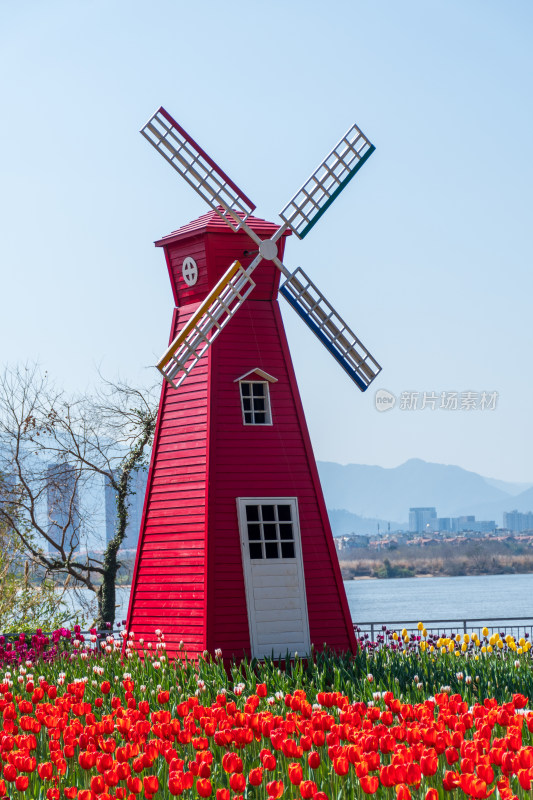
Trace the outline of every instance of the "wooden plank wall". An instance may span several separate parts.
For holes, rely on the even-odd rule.
[[[193,655],[205,648],[205,625],[206,489],[208,421],[208,358],[200,361],[193,373],[178,392],[165,382],[163,392],[157,436],[154,445],[139,543],[139,548],[130,604],[129,626],[138,638],[153,641],[155,628],[163,629],[169,653],[174,653],[182,639],[188,653]],[[197,308],[196,304],[182,309],[176,321],[173,338]]]

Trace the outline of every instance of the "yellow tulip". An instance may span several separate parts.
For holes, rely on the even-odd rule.
[[[481,651],[483,652],[481,653],[486,653],[487,649],[486,646],[482,646]]]
[[[426,650],[427,646],[427,642],[425,641],[421,641],[420,644],[420,648],[422,651],[423,652]]]
[[[486,637],[489,635],[489,631],[487,627],[484,627],[482,630],[482,634],[485,638]]]
[[[398,641],[398,633],[394,631],[392,637],[394,641]]]
[[[408,635],[403,636],[405,644],[406,643],[409,643],[409,639],[410,640]]]
[[[487,650],[490,654],[491,653],[493,652],[493,648],[492,644],[489,644],[487,648]]]
[[[492,646],[494,646],[496,644],[497,638],[496,638],[493,633],[489,640],[489,644]]]
[[[462,646],[461,644],[461,648],[462,652],[467,652],[468,648],[468,646],[466,642],[463,642]]]
[[[433,653],[435,649],[434,645],[430,645],[430,648],[429,649],[430,653]]]
[[[403,638],[404,637],[407,635],[407,631],[405,627],[401,632]]]
[[[422,631],[422,634],[424,638],[427,638],[428,632],[427,634],[427,629],[424,628]]]
[[[454,643],[451,639],[448,645],[448,650],[449,652],[453,652],[454,648]]]
[[[442,646],[441,649],[441,653],[443,654],[447,652],[447,648],[444,646]]]
[[[460,634],[456,634],[455,639],[458,642],[462,641],[461,640],[461,636]]]
[[[503,649],[504,645],[503,641],[500,638],[497,643],[497,645],[500,650]]]
[[[519,640],[519,645],[523,648],[525,645],[525,640],[522,636]]]
[[[469,634],[464,634],[464,636],[463,638],[465,643],[468,644],[470,640],[470,638]]]
[[[417,626],[418,630],[421,631],[424,629],[424,624],[421,622],[419,622]]]

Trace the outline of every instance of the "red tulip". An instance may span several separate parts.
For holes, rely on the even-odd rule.
[[[317,790],[317,786],[315,782],[308,780],[306,780],[301,782],[299,786],[301,797],[305,800],[310,800],[315,797]]]
[[[6,781],[10,782],[14,782],[17,776],[17,771],[15,767],[11,764],[5,764],[3,771],[4,777]]]
[[[246,779],[242,773],[233,773],[230,777],[229,781],[231,789],[235,792],[241,792],[245,790],[246,784]]]
[[[19,791],[25,791],[28,787],[29,783],[29,779],[27,775],[20,775],[16,778],[15,783],[16,789]]]
[[[528,770],[524,769],[520,769],[517,774],[517,775],[521,788],[528,792],[531,787],[532,778],[531,777]]]
[[[72,799],[77,797],[78,789],[75,785],[71,787],[65,787],[64,790],[64,794],[67,799],[68,800],[74,800]]]
[[[311,769],[317,769],[320,765],[321,761],[320,754],[316,751],[311,751],[308,756],[308,764]]]
[[[290,782],[294,785],[299,785],[303,779],[303,772],[302,767],[299,763],[293,762],[288,764],[288,774]]]
[[[158,790],[159,786],[159,781],[156,775],[149,775],[148,776],[144,776],[143,780],[143,784],[145,792],[151,794],[151,795],[155,794]]]
[[[102,693],[106,695],[110,693],[111,687],[111,685],[109,681],[103,681],[101,684],[100,689]]]
[[[276,800],[282,796],[284,789],[284,785],[282,781],[272,781],[266,784],[266,788],[269,796]]]
[[[96,775],[91,778],[90,787],[92,791],[96,794],[100,794],[105,791],[105,781],[101,775]]]
[[[263,778],[263,768],[258,767],[250,770],[248,777],[248,782],[253,786],[257,786],[261,785]]]
[[[216,800],[230,800],[230,794],[229,789],[225,788],[220,788],[216,790]]]
[[[438,792],[435,788],[432,788],[428,789],[425,796],[425,800],[439,800],[439,796]]]
[[[196,786],[196,790],[199,796],[204,798],[211,796],[212,792],[212,786],[211,782],[207,779],[201,778],[197,780]],[[233,775],[232,774],[232,778],[237,776]],[[231,785],[231,778],[230,783]]]
[[[367,776],[360,778],[360,784],[363,791],[367,794],[374,794],[377,790],[379,786],[379,780],[377,776]]]
[[[51,778],[53,774],[53,766],[52,762],[43,762],[37,766],[37,770],[40,780],[47,780]]]
[[[407,785],[403,784],[400,784],[395,787],[396,789],[397,800],[411,800],[411,793]]]

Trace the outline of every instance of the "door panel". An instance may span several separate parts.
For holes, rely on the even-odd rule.
[[[297,502],[297,498],[237,498],[237,503],[252,655],[257,658],[297,653],[304,655],[310,651],[310,639]]]

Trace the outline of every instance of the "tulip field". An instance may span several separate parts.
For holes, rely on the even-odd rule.
[[[482,636],[428,637],[421,623],[419,636],[387,631],[375,643],[360,637],[358,653],[340,656],[323,651],[304,659],[229,662],[219,650],[192,663],[185,658],[167,659],[164,632],[156,631],[151,642],[136,638],[134,632],[99,638],[95,630],[84,637],[79,629],[19,637],[13,644],[0,637],[0,711],[2,716],[0,798],[103,800],[212,797],[216,800],[307,800],[375,797],[379,800],[443,800],[530,797],[533,777],[533,717],[528,698],[533,695],[532,661],[529,643],[484,630]]]

